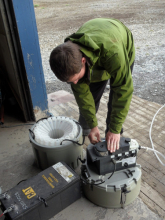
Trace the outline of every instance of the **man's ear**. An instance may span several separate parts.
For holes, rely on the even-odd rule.
[[[82,64],[85,64],[86,62],[86,58],[84,57],[82,57]]]

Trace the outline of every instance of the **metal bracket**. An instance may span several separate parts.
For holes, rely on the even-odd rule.
[[[122,192],[121,195],[121,206],[124,210],[126,199],[126,193]]]
[[[126,198],[126,194],[132,191],[128,190],[130,191],[127,190],[127,186],[126,183],[122,189],[121,196],[121,202],[120,203],[122,208],[126,207],[125,206]]]

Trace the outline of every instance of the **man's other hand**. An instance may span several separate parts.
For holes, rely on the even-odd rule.
[[[89,139],[92,144],[97,144],[95,143],[101,142],[100,135],[100,133],[98,127],[93,127],[95,128],[92,128],[88,136]]]
[[[108,150],[112,153],[119,149],[120,134],[117,134],[111,133],[109,130],[106,135],[107,147]]]

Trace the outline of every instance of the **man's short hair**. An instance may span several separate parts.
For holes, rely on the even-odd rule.
[[[82,53],[81,53],[79,45],[76,44],[70,41],[68,41],[54,48],[50,55],[49,63],[52,70],[58,79],[64,82],[67,82],[71,76],[72,76],[75,74],[80,72],[82,67]]]

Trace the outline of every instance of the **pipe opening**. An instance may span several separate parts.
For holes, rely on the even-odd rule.
[[[58,139],[64,136],[64,131],[60,129],[55,129],[49,132],[49,137],[53,139]]]

